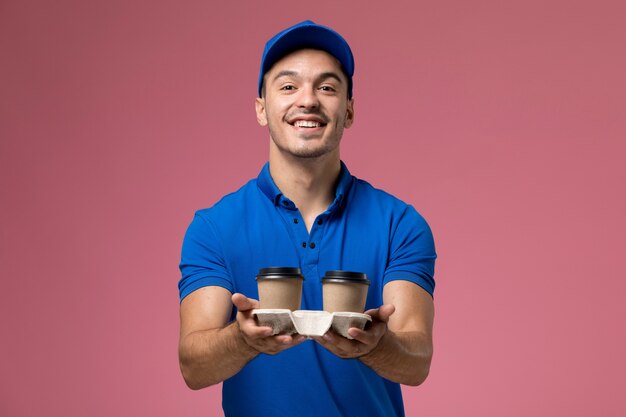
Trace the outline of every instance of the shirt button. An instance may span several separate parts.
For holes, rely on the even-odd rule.
[[[310,248],[313,249],[316,247],[316,246],[314,242],[311,242],[309,245]]]
[[[294,218],[293,221],[294,224],[298,224],[298,219],[296,218]]]
[[[305,248],[306,248],[307,244],[306,246],[306,242],[302,242],[302,247]]]
[[[322,219],[318,219],[317,222],[318,225],[322,225],[323,224],[323,220]]]

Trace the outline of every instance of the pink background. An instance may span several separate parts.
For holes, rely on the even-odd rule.
[[[433,226],[438,250],[435,339],[436,352],[429,380],[421,387],[404,389],[408,416],[623,416],[626,339],[625,228],[626,84],[624,1],[483,1],[391,2],[382,7],[358,1],[277,2],[141,1],[0,1],[0,276],[3,284],[0,294],[0,416],[220,416],[220,386],[193,393],[184,386],[177,364],[179,251],[183,234],[195,210],[210,205],[257,174],[267,157],[268,132],[256,124],[253,108],[260,55],[265,40],[282,28],[308,17],[337,29],[350,41],[356,56],[356,124],[344,134],[343,158],[355,174],[415,205]]]

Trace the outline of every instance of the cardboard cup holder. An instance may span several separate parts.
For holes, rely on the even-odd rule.
[[[255,315],[260,326],[265,326],[273,328],[273,335],[282,334],[290,335],[295,333],[307,336],[322,336],[330,329],[347,338],[352,339],[347,333],[349,328],[353,327],[363,329],[368,321],[372,321],[371,316],[365,314],[349,312],[338,312],[330,313],[325,311],[307,310],[301,310],[291,311],[287,309],[254,309],[251,314]]]

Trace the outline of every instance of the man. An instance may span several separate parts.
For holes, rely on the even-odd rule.
[[[223,406],[226,416],[404,416],[400,384],[417,385],[426,379],[432,355],[434,244],[428,224],[412,207],[352,176],[340,158],[340,142],[344,128],[350,128],[354,119],[352,84],[354,64],[351,48],[337,32],[308,20],[285,30],[268,41],[262,58],[256,112],[258,123],[270,129],[270,158],[258,177],[236,192],[228,195],[211,208],[198,211],[185,236],[181,264],[182,277],[179,284],[181,303],[180,366],[187,385],[194,390],[223,382]],[[255,276],[260,268],[272,266],[299,266],[304,274],[302,310],[322,310],[321,278],[328,269],[365,272],[371,281],[366,307],[373,320],[364,330],[349,328],[350,340],[332,332],[309,341],[300,335],[271,335],[271,328],[258,326],[250,311],[258,307]]]

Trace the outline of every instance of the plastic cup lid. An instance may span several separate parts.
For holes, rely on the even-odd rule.
[[[323,282],[333,282],[354,283],[365,284],[369,285],[370,283],[365,273],[351,271],[335,270],[330,270],[332,271],[327,271],[325,275],[322,279]]]
[[[297,278],[304,279],[300,268],[294,267],[268,267],[266,268],[261,268],[257,276],[257,279],[274,279]]]

